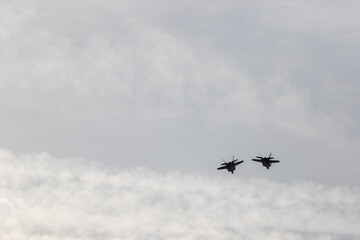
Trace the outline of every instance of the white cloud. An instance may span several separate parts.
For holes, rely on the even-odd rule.
[[[176,172],[158,174],[143,168],[124,171],[105,168],[95,163],[73,158],[59,159],[47,154],[14,154],[3,149],[0,153],[0,174],[1,178],[0,195],[0,212],[1,216],[0,237],[6,239],[117,239],[283,239],[360,239],[360,232],[358,226],[360,222],[360,192],[359,188],[339,187],[328,187],[308,182],[302,182],[281,184],[276,182],[261,180],[247,180],[239,178],[238,174],[214,177]]]

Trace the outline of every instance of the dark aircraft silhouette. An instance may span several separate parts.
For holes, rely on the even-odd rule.
[[[237,165],[241,164],[243,161],[244,160],[238,161],[238,159],[234,159],[234,155],[233,158],[233,160],[229,162],[226,162],[223,160],[225,162],[220,165],[224,165],[216,169],[219,170],[226,169],[233,174],[233,173],[235,170]]]
[[[272,160],[275,158],[271,157],[271,152],[269,156],[270,157],[266,157],[256,156],[256,159],[252,159],[253,161],[260,162],[264,165],[263,166],[267,168],[268,170],[271,167],[272,163],[277,163],[281,161],[277,160]]]

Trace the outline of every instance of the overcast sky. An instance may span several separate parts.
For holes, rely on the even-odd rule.
[[[291,193],[279,195],[279,206],[284,203],[283,211],[289,211],[289,197],[297,204],[318,190],[325,195],[317,203],[343,206],[327,212],[323,209],[310,208],[308,217],[323,213],[313,226],[306,225],[307,217],[295,220],[296,213],[292,212],[295,227],[289,226],[279,229],[272,225],[262,224],[262,232],[258,236],[256,228],[242,236],[246,239],[264,239],[265,234],[277,230],[271,238],[353,239],[360,236],[351,223],[359,223],[360,213],[356,211],[348,215],[343,212],[359,209],[360,163],[359,155],[360,139],[360,1],[312,1],[285,0],[233,1],[162,1],[68,0],[56,1],[34,0],[0,0],[0,148],[3,152],[0,169],[12,169],[10,159],[17,159],[16,167],[31,168],[29,157],[40,170],[41,182],[15,170],[9,185],[3,185],[3,202],[12,202],[14,196],[25,202],[32,195],[12,185],[17,182],[25,182],[31,191],[42,196],[52,184],[45,181],[47,176],[63,177],[40,167],[44,164],[56,169],[57,163],[73,176],[78,174],[70,164],[83,166],[82,174],[96,166],[95,183],[100,185],[113,179],[129,178],[128,187],[144,172],[147,180],[157,185],[169,180],[173,185],[171,194],[200,194],[213,210],[219,208],[229,213],[221,202],[211,202],[221,191],[221,185],[230,185],[226,196],[229,204],[236,204],[240,195],[251,196],[246,199],[257,199],[251,193],[265,184],[266,194],[276,197],[279,190]],[[0,213],[15,216],[1,232],[8,239],[28,239],[33,232],[44,231],[44,239],[60,239],[71,231],[63,233],[66,216],[52,230],[45,224],[48,217],[45,213],[36,226],[30,227],[26,219],[20,224],[12,207]],[[230,238],[247,217],[236,218],[243,213],[239,206],[230,217],[235,225],[225,225],[223,218],[215,231],[226,230]],[[223,159],[228,160],[234,155],[243,161],[233,176],[225,171],[215,171]],[[269,170],[250,160],[256,155],[267,155],[271,152],[280,162]],[[320,229],[321,220],[344,213],[338,230],[331,231],[337,219]],[[79,226],[84,232],[93,224],[98,225],[116,205],[101,208],[100,220]],[[84,196],[78,194],[71,204],[61,202],[69,212],[79,207]],[[199,202],[189,202],[189,214],[184,217],[184,224],[196,214]],[[209,220],[199,217],[207,228],[217,226],[213,221],[226,215],[216,215]],[[66,195],[66,182],[56,180],[58,185],[51,193],[55,195],[64,190]],[[99,235],[84,235],[78,232],[73,239],[104,239]],[[120,237],[119,233],[109,226],[106,236]],[[355,201],[344,207],[340,194]],[[159,233],[150,236],[155,239],[170,239],[168,235]],[[182,177],[188,185],[196,178],[192,191],[182,185]],[[86,179],[82,179],[80,189],[93,187]],[[150,188],[148,194],[157,201],[158,190]],[[22,202],[17,205],[29,210],[34,206],[30,203]],[[160,203],[162,213],[175,206]],[[189,239],[210,238],[195,232]],[[39,205],[39,212],[47,212],[51,205]],[[87,193],[100,202],[105,199],[95,197],[96,190]],[[121,202],[121,195],[114,190],[113,197]],[[185,229],[181,226],[175,226],[171,233]],[[266,217],[275,213],[265,207]],[[172,204],[188,204],[178,199]],[[305,193],[299,197],[296,192],[304,189]],[[312,204],[314,200],[307,199],[305,204]],[[138,196],[144,189],[135,189]],[[212,239],[221,239],[215,232]],[[142,202],[134,202],[134,209]],[[261,201],[253,205],[261,208]],[[36,216],[29,212],[28,219]],[[139,235],[136,239],[144,239],[144,235]],[[164,224],[165,217],[157,223]],[[29,232],[17,232],[28,228]],[[170,235],[175,239],[183,237]]]

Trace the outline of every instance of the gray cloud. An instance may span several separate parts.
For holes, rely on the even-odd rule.
[[[225,46],[221,48],[207,45],[207,41],[199,48],[198,39],[188,39],[190,26],[185,25],[172,31],[172,25],[163,25],[153,18],[157,13],[173,22],[175,18],[167,15],[165,11],[177,8],[179,4],[164,4],[163,9],[153,6],[153,10],[142,16],[143,11],[132,4],[116,4],[112,1],[108,1],[102,6],[97,6],[93,3],[84,4],[80,1],[74,3],[66,2],[60,6],[54,3],[34,2],[28,6],[14,3],[6,5],[9,15],[3,40],[7,44],[2,62],[4,78],[1,89],[3,104],[45,111],[55,111],[65,114],[77,114],[79,110],[87,115],[94,109],[94,114],[104,111],[122,115],[134,110],[136,115],[149,118],[188,118],[194,115],[207,120],[213,120],[218,118],[239,120],[248,124],[256,122],[262,123],[262,115],[266,114],[268,122],[275,123],[280,119],[284,119],[283,124],[294,130],[306,127],[309,132],[314,132],[324,121],[331,119],[325,131],[342,121],[332,118],[341,115],[351,122],[350,110],[346,108],[326,111],[326,120],[318,117],[320,124],[312,125],[309,107],[314,103],[307,90],[297,88],[300,83],[292,84],[293,74],[287,62],[298,61],[295,57],[288,58],[284,52],[277,53],[285,59],[277,61],[269,60],[278,65],[264,77],[260,77],[256,71],[247,72],[246,62],[237,63],[234,56],[224,54],[223,50],[229,47],[236,51],[236,45]],[[261,15],[276,15],[282,18],[278,22],[286,22],[292,26],[291,21],[284,21],[286,17],[273,12],[282,7],[296,10],[308,7],[295,1],[292,5],[280,1],[271,8],[264,0],[263,4],[251,6],[247,4],[216,6],[202,9],[202,5],[195,5],[193,10],[188,13],[198,17],[194,24],[203,27],[204,17],[215,23],[211,32],[203,31],[204,36],[221,44],[221,38],[217,37],[215,29],[233,23],[222,20],[213,13],[235,15],[234,7],[239,10],[250,8],[258,11],[251,20],[256,23]],[[344,86],[333,78],[334,84],[330,84],[326,77],[319,88],[327,87],[320,92],[327,103],[334,95],[331,89],[337,89],[336,85]],[[259,49],[255,54],[261,54],[264,58],[273,57],[273,53],[263,52]],[[228,32],[232,38],[239,40],[242,34]],[[349,83],[349,88],[342,88],[346,94],[357,86]],[[293,47],[288,48],[285,43],[283,49],[290,53],[294,51]],[[352,103],[347,101],[342,104],[347,106]],[[257,36],[250,37],[256,37],[255,42],[261,43]],[[301,17],[296,23],[303,23]],[[258,61],[257,66],[264,67]],[[272,24],[269,19],[266,24]],[[261,14],[263,10],[268,14]]]
[[[360,239],[359,225],[360,221],[360,192],[358,188],[344,187],[329,187],[309,182],[280,183],[261,179],[248,180],[240,178],[235,174],[228,177],[214,177],[198,174],[185,174],[181,172],[173,172],[166,174],[155,173],[145,168],[138,168],[126,171],[106,168],[98,164],[79,159],[69,158],[57,158],[47,154],[15,154],[1,149],[0,156],[1,187],[0,209],[1,219],[0,236],[4,239],[159,239],[231,239],[235,238],[252,239]]]

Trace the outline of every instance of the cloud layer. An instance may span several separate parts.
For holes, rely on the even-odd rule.
[[[96,164],[84,160],[71,158],[61,159],[45,154],[24,154],[16,155],[8,151],[0,150],[0,213],[1,217],[0,236],[3,240],[38,239],[43,240],[69,239],[74,240],[89,239],[275,239],[360,239],[360,192],[359,188],[339,187],[329,187],[309,182],[281,183],[259,179],[247,180],[240,178],[237,174],[218,177],[177,172],[158,174],[143,168],[130,170],[108,169]]]
[[[315,12],[323,8],[322,4],[311,6],[300,1],[278,1],[270,5],[268,1],[261,1],[257,4],[235,3],[231,1],[220,5],[213,1],[206,8],[203,3],[191,4],[187,1],[170,3],[162,2],[161,7],[152,2],[142,2],[143,7],[131,2],[118,3],[112,0],[106,0],[100,5],[94,1],[65,1],[61,4],[38,1],[29,1],[25,4],[20,1],[3,3],[2,21],[0,39],[5,46],[0,59],[3,79],[0,90],[3,106],[15,109],[27,108],[31,111],[48,112],[64,119],[68,115],[78,118],[103,114],[121,117],[133,114],[146,119],[178,119],[199,118],[206,121],[238,121],[247,125],[268,123],[277,124],[279,119],[283,119],[282,126],[293,131],[312,132],[320,129],[326,132],[338,128],[342,131],[355,126],[358,118],[357,106],[359,102],[357,96],[358,82],[350,77],[356,73],[352,62],[346,62],[345,72],[338,62],[344,58],[351,59],[353,55],[347,49],[349,36],[341,33],[339,29],[349,32],[358,28],[357,15],[343,10],[352,7],[334,4],[326,4],[326,11]],[[334,43],[329,40],[328,31],[332,35],[345,37]],[[311,34],[320,35],[320,39],[312,38]],[[335,55],[329,56],[324,53],[330,51]],[[264,37],[253,33],[260,32]],[[266,121],[261,116],[267,115]]]

